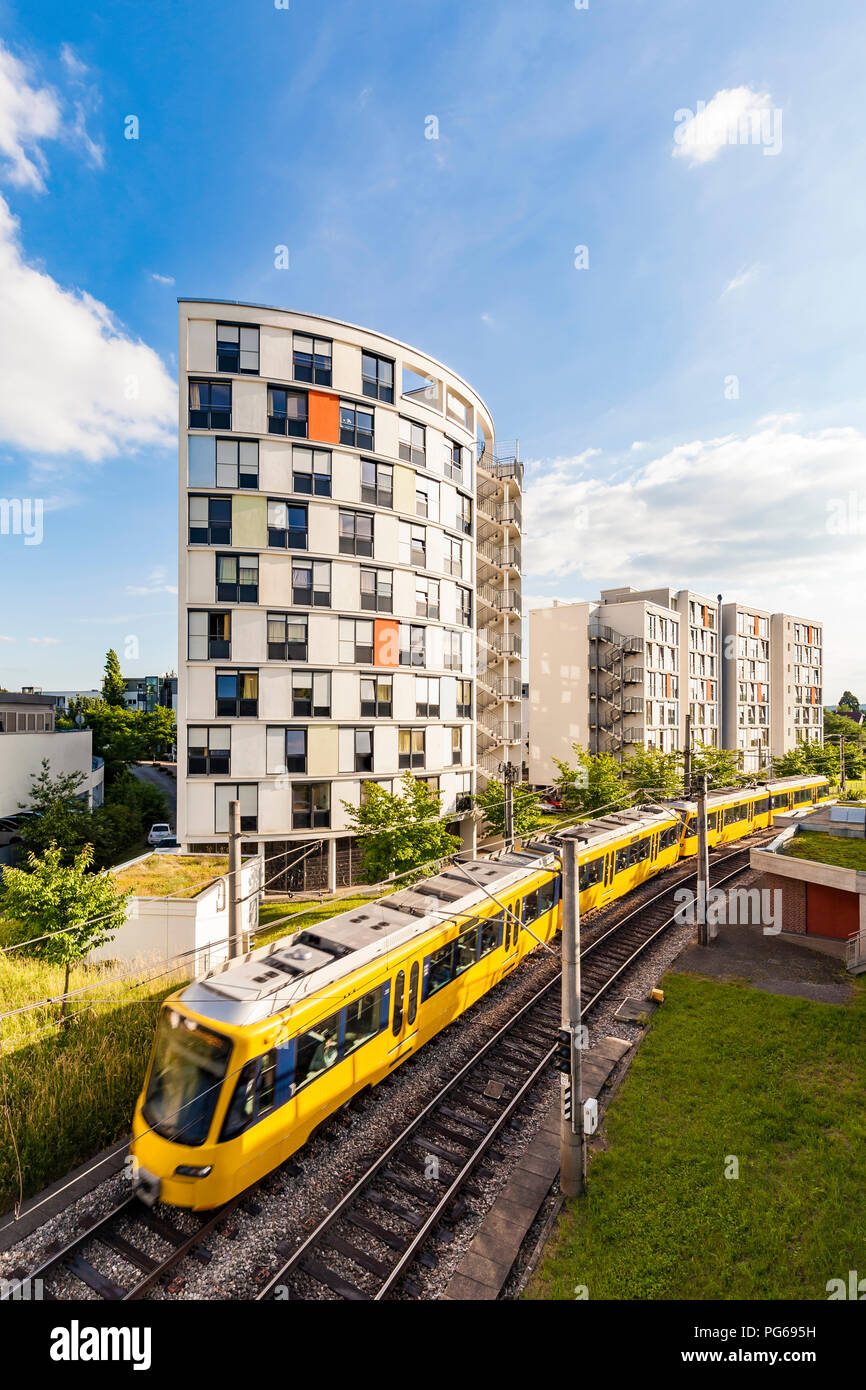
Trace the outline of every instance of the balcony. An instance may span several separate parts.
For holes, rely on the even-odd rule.
[[[487,628],[482,628],[480,632],[483,642],[490,648],[499,655],[520,657],[521,653],[521,637],[517,634],[506,634]]]
[[[643,713],[644,707],[644,699],[641,697],[627,697],[623,703],[623,713]]]
[[[623,679],[626,684],[643,684],[645,675],[643,666],[632,666],[625,668],[623,675]]]

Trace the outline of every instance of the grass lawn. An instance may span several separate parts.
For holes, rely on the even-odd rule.
[[[576,1286],[585,1285],[590,1299],[827,1299],[827,1281],[866,1268],[866,1169],[862,1161],[866,1140],[866,989],[861,985],[851,1006],[837,1007],[683,975],[665,979],[666,1002],[657,1013],[604,1123],[606,1149],[591,1160],[587,1197],[566,1205],[544,1259],[525,1293],[531,1299],[574,1299]],[[739,1178],[724,1177],[729,1155],[739,1159]]]
[[[799,831],[790,844],[785,846],[783,852],[786,856],[831,865],[861,870],[866,870],[866,840],[835,836],[813,832]]]
[[[120,887],[125,890],[131,888],[137,894],[143,896],[161,896],[170,894],[185,897],[194,897],[213,878],[228,871],[228,861],[226,857],[216,856],[182,856],[166,854],[151,854],[148,858],[117,874],[116,878]]]
[[[159,1004],[182,980],[164,977],[142,986],[128,981],[111,982],[111,969],[77,966],[71,972],[70,991],[88,991],[70,1002],[71,1022],[58,1029],[59,1005],[52,1004],[4,1019],[0,1025],[0,1211],[6,1211],[19,1198],[19,1181],[25,1198],[128,1132],[151,1046]],[[0,956],[0,1013],[62,993],[64,969],[15,952]]]

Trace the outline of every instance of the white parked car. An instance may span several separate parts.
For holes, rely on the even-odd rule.
[[[167,840],[174,838],[174,833],[168,823],[156,823],[152,825],[147,837],[147,841],[149,845],[154,846],[158,845]]]

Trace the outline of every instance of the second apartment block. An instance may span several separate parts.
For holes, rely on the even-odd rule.
[[[744,772],[756,772],[800,742],[823,740],[822,671],[822,628],[813,621],[712,598],[688,589],[661,588],[639,591],[627,586],[602,591],[599,599],[534,610],[530,615],[529,778],[534,785],[549,785],[556,776],[555,758],[570,760],[575,741],[594,753],[608,752],[621,760],[635,744],[670,752],[686,747],[687,716],[691,716],[692,744],[737,749]]]

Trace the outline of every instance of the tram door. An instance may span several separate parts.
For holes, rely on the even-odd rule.
[[[615,867],[615,850],[610,850],[604,855],[603,890],[599,903],[603,904],[610,900],[613,893],[613,886]]]
[[[420,1001],[421,973],[421,961],[415,960],[402,966],[395,976],[392,987],[391,1020],[391,1046],[389,1050],[389,1057],[393,1063],[412,1050],[418,1036],[418,1017]]]
[[[501,935],[504,951],[504,963],[503,974],[516,964],[521,925],[520,920],[520,899],[511,904],[506,904],[506,910],[498,914]],[[530,941],[530,949],[535,943]]]

